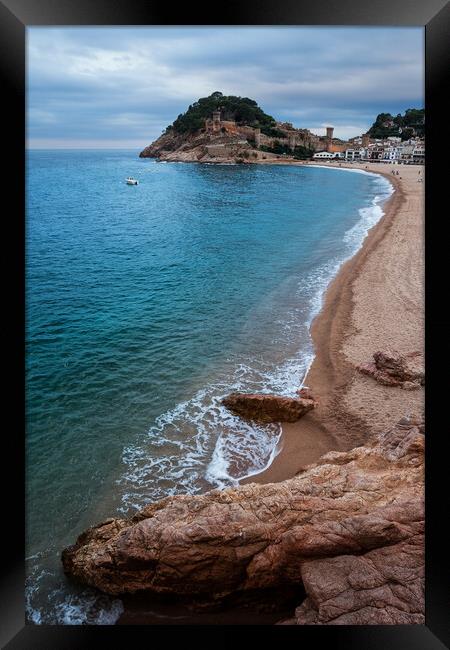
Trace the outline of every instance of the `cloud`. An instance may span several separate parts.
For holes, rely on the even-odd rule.
[[[291,121],[297,126],[318,130],[326,123],[333,123],[337,137],[349,137],[366,130],[380,111],[403,112],[406,108],[423,106],[423,28],[272,27],[130,28],[66,28],[30,27],[27,31],[27,121],[29,143],[36,146],[38,142],[93,142],[111,147],[118,142],[140,143],[137,148],[145,146],[194,101],[216,90],[254,98],[264,110],[278,119]]]

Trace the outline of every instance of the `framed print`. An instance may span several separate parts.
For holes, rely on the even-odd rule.
[[[13,229],[9,275],[17,279],[9,340],[13,341],[15,380],[7,383],[18,415],[4,433],[6,465],[16,468],[5,491],[8,552],[2,588],[2,644],[9,649],[91,647],[101,641],[129,644],[129,633],[149,634],[148,627],[251,626],[347,648],[443,648],[449,641],[442,503],[447,493],[440,469],[445,382],[439,373],[448,322],[442,314],[447,239],[439,235],[444,213],[444,167],[449,11],[445,1],[317,4],[230,3],[205,10],[182,6],[178,12],[146,2],[55,3],[6,0],[1,5],[7,167],[4,186],[19,215],[5,214],[4,221]]]

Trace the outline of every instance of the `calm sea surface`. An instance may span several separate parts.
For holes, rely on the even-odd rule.
[[[28,152],[26,233],[27,513],[27,608],[29,620],[36,623],[113,623],[121,611],[122,603],[67,583],[60,568],[60,552],[85,528],[105,518],[132,513],[136,507],[170,494],[193,493],[235,484],[239,478],[257,472],[271,462],[279,435],[278,426],[250,427],[221,408],[220,399],[233,390],[273,392],[295,395],[314,356],[308,326],[320,307],[322,293],[342,262],[358,249],[368,229],[380,218],[382,203],[390,193],[390,184],[379,176],[333,169],[304,167],[162,163],[138,158],[135,151],[32,151]],[[139,186],[127,186],[124,181],[129,174],[139,179]]]

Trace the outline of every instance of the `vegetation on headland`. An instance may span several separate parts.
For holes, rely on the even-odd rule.
[[[207,97],[201,98],[189,106],[186,112],[179,115],[172,125],[167,127],[166,133],[173,130],[179,133],[192,133],[204,127],[205,119],[210,118],[214,111],[221,110],[221,120],[233,120],[240,125],[247,125],[256,128],[260,128],[262,133],[272,137],[283,137],[283,133],[276,128],[276,122],[274,118],[263,111],[254,100],[246,97],[226,96],[217,91]]]
[[[425,110],[412,108],[406,110],[403,115],[399,113],[395,117],[389,113],[382,113],[378,115],[375,121],[369,130],[368,135],[373,138],[383,139],[392,136],[400,137],[403,141],[415,136],[423,137],[425,129]]]

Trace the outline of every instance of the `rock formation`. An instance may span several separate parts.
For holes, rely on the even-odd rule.
[[[206,133],[201,131],[185,134],[181,134],[171,131],[162,135],[140,153],[140,157],[147,158],[156,158],[167,161],[198,162],[234,162],[238,159],[242,162],[252,162],[263,155],[253,149],[247,140],[239,135]]]
[[[255,394],[233,393],[222,400],[223,404],[234,413],[244,418],[268,423],[271,422],[294,422],[298,420],[306,413],[315,407],[317,403],[308,392],[309,397],[304,397],[292,398],[268,394]]]
[[[362,373],[372,377],[381,384],[388,386],[398,386],[406,390],[412,390],[419,389],[425,382],[425,375],[422,367],[417,364],[417,358],[421,356],[421,352],[414,352],[403,355],[394,350],[376,351],[373,356],[374,362],[360,364],[356,367]],[[416,361],[414,365],[414,358]]]
[[[299,159],[310,158],[312,154],[321,144],[323,140],[306,129],[295,129],[292,124],[278,122],[260,108],[254,100],[235,96],[226,96],[217,91],[208,97],[201,98],[195,102],[168,127],[160,137],[142,150],[139,157],[148,157],[166,161],[250,163],[279,159],[286,156]]]
[[[424,426],[417,420],[404,418],[395,428],[348,452],[330,452],[292,479],[276,484],[254,484],[198,495],[168,497],[143,509],[129,519],[110,519],[87,530],[62,555],[65,573],[77,580],[113,595],[138,592],[180,595],[220,600],[230,594],[303,584],[307,597],[287,624],[424,623],[423,564]]]

